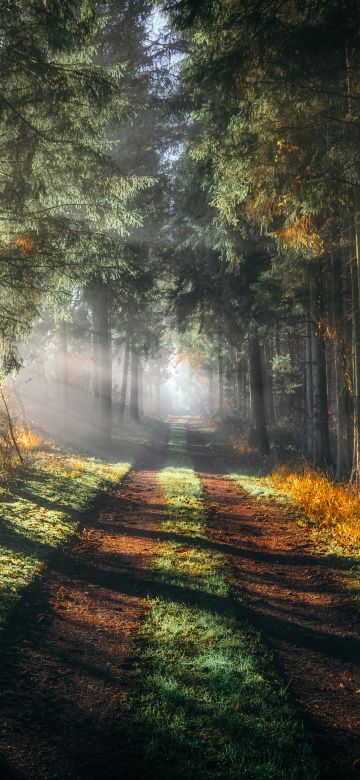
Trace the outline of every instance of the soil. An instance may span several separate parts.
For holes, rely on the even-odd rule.
[[[281,674],[287,683],[294,703],[301,711],[306,728],[314,740],[314,747],[321,764],[320,780],[353,780],[360,777],[360,653],[359,614],[349,602],[349,597],[341,586],[340,575],[344,574],[344,560],[320,556],[312,549],[305,530],[290,520],[287,514],[271,502],[261,503],[243,491],[231,480],[220,474],[231,471],[231,463],[209,448],[202,433],[190,427],[188,431],[189,448],[194,464],[202,480],[207,511],[209,541],[227,556],[231,568],[234,585],[244,598],[247,620],[257,629],[272,652]]]
[[[44,578],[30,589],[15,611],[8,629],[1,639],[0,652],[2,658],[0,747],[2,758],[0,773],[2,779],[50,780],[69,778],[92,780],[133,777],[126,734],[119,715],[125,711],[131,670],[136,660],[136,648],[141,641],[141,625],[146,615],[149,571],[158,544],[155,532],[160,522],[163,509],[155,474],[162,465],[166,436],[164,427],[117,493],[107,499],[102,510],[91,514],[79,540],[67,551],[54,554]],[[136,746],[136,734],[132,742],[132,751]]]

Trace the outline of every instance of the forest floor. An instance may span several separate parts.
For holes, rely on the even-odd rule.
[[[0,634],[1,683],[0,772],[2,780],[126,778],[221,780],[352,780],[360,776],[360,690],[359,615],[343,577],[358,561],[320,554],[303,528],[274,502],[245,492],[236,476],[238,465],[232,452],[216,444],[204,425],[174,420],[171,425],[159,424],[145,436],[117,476],[123,480],[91,505],[74,505],[72,530],[66,543],[55,545],[32,581],[24,582],[15,603],[11,603]]]

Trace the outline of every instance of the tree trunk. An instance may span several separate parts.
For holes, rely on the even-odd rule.
[[[259,340],[256,328],[252,328],[252,332],[249,336],[249,345],[248,343],[249,352],[250,390],[251,422],[251,429],[250,440],[259,450],[262,454],[266,455],[270,452],[268,434],[266,422],[264,395],[263,370],[261,360],[261,353]]]
[[[139,421],[139,360],[137,351],[133,348],[131,350],[131,380],[130,403],[130,407],[129,411],[131,419],[135,421]]]
[[[274,389],[273,384],[272,357],[271,342],[270,344],[264,346],[263,353],[264,358],[265,390],[265,395],[267,403],[266,405],[268,412],[268,418],[271,423],[273,423],[275,419]]]
[[[215,414],[216,408],[216,381],[213,369],[210,365],[208,376],[208,400],[209,416],[211,417]]]
[[[224,406],[224,373],[223,358],[221,350],[219,348],[218,357],[218,407],[220,414],[223,410]]]
[[[68,354],[68,342],[67,325],[66,321],[62,321],[59,326],[59,379],[61,390],[61,399],[63,408],[66,409],[68,405],[69,377]]]
[[[310,285],[311,342],[312,359],[313,399],[314,438],[313,453],[313,461],[315,466],[322,467],[331,465],[331,458],[329,432],[328,403],[326,373],[326,355],[323,322],[323,306],[321,269],[314,267]]]
[[[94,397],[99,399],[99,361],[98,338],[99,325],[97,319],[96,292],[96,285],[93,285],[91,289],[91,307],[92,305],[91,319],[92,323],[91,328],[91,360],[92,358],[91,367],[91,390]]]
[[[352,348],[353,370],[353,451],[352,474],[352,481],[360,482],[360,295],[359,291],[360,283],[360,227],[359,214],[355,218],[355,256],[352,252],[351,263],[351,281],[352,303]],[[355,210],[357,207],[358,197],[355,202]]]
[[[314,445],[314,398],[313,375],[312,339],[312,328],[310,311],[310,307],[308,305],[306,327],[305,357],[306,385],[306,454],[309,459],[313,459]]]
[[[139,359],[138,375],[139,391],[139,415],[142,416],[144,415],[144,401],[143,374],[143,370],[141,360]]]
[[[334,334],[334,356],[336,403],[336,478],[340,481],[349,477],[351,470],[351,441],[350,418],[350,394],[348,384],[346,380],[347,370],[347,358],[346,354],[344,322],[345,318],[344,295],[344,281],[341,257],[338,252],[332,259],[332,286],[331,291]]]
[[[109,290],[106,284],[102,281],[98,281],[94,286],[93,297],[93,311],[94,315],[93,320],[95,326],[94,335],[97,341],[97,376],[98,394],[100,406],[101,421],[105,434],[111,436],[112,385],[112,365],[111,342],[111,335],[109,321]]]
[[[161,411],[161,365],[160,358],[156,359],[155,382],[155,413],[157,417],[160,417]]]
[[[125,346],[124,357],[123,369],[120,402],[119,410],[119,414],[121,421],[124,417],[126,402],[127,388],[128,380],[129,358],[129,338],[127,338]]]

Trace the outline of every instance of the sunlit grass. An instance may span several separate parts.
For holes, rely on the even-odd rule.
[[[78,528],[80,513],[88,507],[99,492],[109,490],[121,480],[130,468],[130,463],[106,464],[86,457],[82,458],[62,455],[57,453],[39,452],[28,461],[26,466],[18,469],[9,476],[0,488],[0,623],[4,622],[10,610],[23,591],[43,569],[51,549],[64,544],[71,538]]]
[[[169,588],[169,596],[149,600],[149,616],[143,629],[145,639],[134,685],[135,693],[129,705],[128,728],[141,734],[146,746],[146,767],[141,756],[141,771],[147,778],[165,778],[237,780],[309,780],[316,775],[312,756],[300,725],[287,701],[286,695],[271,670],[271,661],[261,648],[257,636],[235,618],[236,604],[230,591],[226,561],[223,555],[207,546],[202,484],[186,458],[185,430],[179,426],[173,428],[170,440],[168,464],[158,477],[166,503],[168,516],[160,528],[169,534],[169,541],[162,543],[154,565],[157,575]]]

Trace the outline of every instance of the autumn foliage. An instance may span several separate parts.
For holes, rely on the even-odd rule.
[[[302,472],[291,471],[281,468],[270,476],[271,484],[283,494],[287,495],[300,509],[310,523],[320,530],[325,531],[327,538],[340,547],[350,552],[358,551],[360,547],[360,496],[358,491],[355,487],[342,483],[334,483],[328,476],[306,467]]]
[[[16,440],[21,450],[26,452],[34,450],[38,448],[43,442],[42,438],[31,430],[31,429],[24,426],[18,426],[15,430],[15,434]]]
[[[310,217],[306,218],[298,218],[293,224],[288,226],[281,230],[275,232],[276,236],[286,249],[292,248],[308,250],[311,254],[316,256],[322,254],[324,250],[323,242]]]

